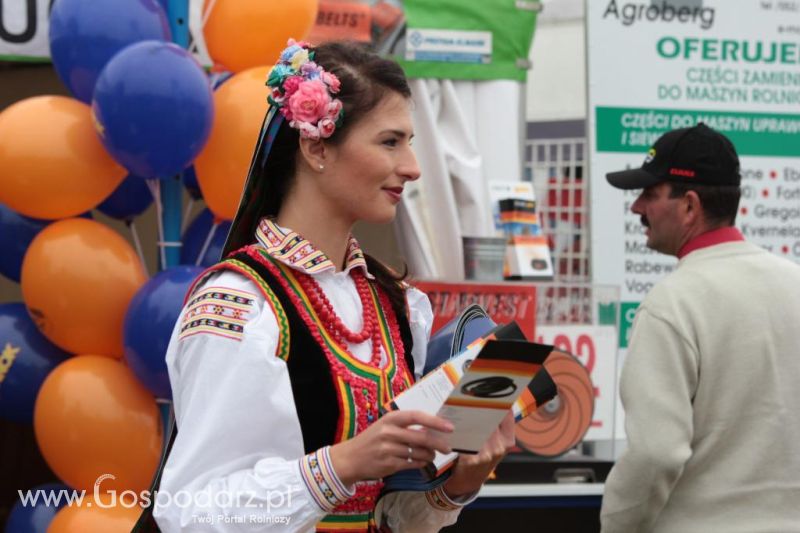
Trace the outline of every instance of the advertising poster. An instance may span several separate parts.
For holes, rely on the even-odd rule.
[[[593,0],[586,3],[588,105],[592,220],[593,282],[620,286],[620,354],[625,354],[635,310],[652,286],[675,268],[677,259],[648,250],[641,220],[629,210],[640,191],[619,191],[606,183],[605,173],[641,165],[652,142],[666,131],[703,122],[730,137],[741,157],[742,199],[736,225],[750,241],[791,260],[800,261],[800,33],[800,2],[771,0]]]
[[[508,283],[444,282],[415,280],[412,285],[428,295],[434,316],[432,334],[460,314],[468,305],[479,304],[496,324],[504,324],[516,321],[528,339],[532,339],[535,333],[536,315],[536,289],[534,285],[522,283]]]
[[[49,47],[48,32],[49,0],[6,0],[0,2],[0,60],[7,61],[17,60],[32,61],[44,61],[49,60]]]
[[[589,371],[594,389],[594,410],[592,422],[584,440],[610,440],[614,438],[615,409],[616,363],[616,330],[615,326],[581,325],[567,325],[551,326],[538,326],[536,334],[536,342],[551,345],[576,357]]]

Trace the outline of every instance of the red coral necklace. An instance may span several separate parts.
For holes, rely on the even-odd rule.
[[[368,280],[360,269],[352,269],[351,274],[354,281],[362,307],[363,329],[359,332],[354,332],[347,327],[336,313],[333,307],[319,284],[312,276],[305,274],[298,274],[297,278],[303,290],[308,297],[312,307],[319,318],[321,323],[338,344],[343,345],[345,341],[355,344],[360,344],[371,338],[372,344],[371,365],[380,369],[382,354],[381,349],[382,339],[376,310],[372,298]]]

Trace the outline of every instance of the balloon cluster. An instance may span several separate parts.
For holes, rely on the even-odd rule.
[[[173,43],[162,0],[53,0],[49,22],[50,51],[55,70],[73,97],[46,95],[23,99],[0,112],[0,274],[20,284],[24,302],[0,304],[0,418],[21,424],[32,424],[40,453],[61,483],[32,488],[44,490],[91,490],[103,473],[114,475],[103,482],[103,488],[138,492],[147,489],[157,464],[164,434],[157,400],[172,399],[164,356],[188,286],[219,257],[237,205],[266,105],[268,71],[289,38],[303,39],[316,18],[318,0],[204,2],[204,38],[214,65],[209,76],[191,54]],[[205,201],[207,207],[183,230],[180,263],[149,277],[140,254],[123,236],[93,218],[92,209],[129,224],[158,200],[158,181],[180,177],[192,201]],[[7,521],[14,531],[128,531],[138,516],[138,509],[108,506],[16,506]]]

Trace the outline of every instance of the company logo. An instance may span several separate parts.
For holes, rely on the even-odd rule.
[[[628,27],[637,22],[654,21],[697,24],[703,29],[708,29],[713,26],[715,17],[715,9],[711,7],[688,6],[684,5],[676,6],[674,1],[663,0],[659,3],[648,4],[644,3],[628,3],[618,4],[617,0],[610,0],[603,15],[603,19],[612,16]]]
[[[652,147],[648,152],[645,158],[644,163],[644,164],[648,164],[652,162],[654,159],[656,155],[656,150]]]
[[[668,173],[673,176],[676,176],[692,178],[696,175],[695,171],[691,170],[684,169],[671,168]]]

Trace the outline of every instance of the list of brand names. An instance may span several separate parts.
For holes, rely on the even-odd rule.
[[[779,163],[771,165],[752,165],[742,170],[742,198],[736,224],[741,230],[746,239],[776,254],[800,262],[800,167]]]

